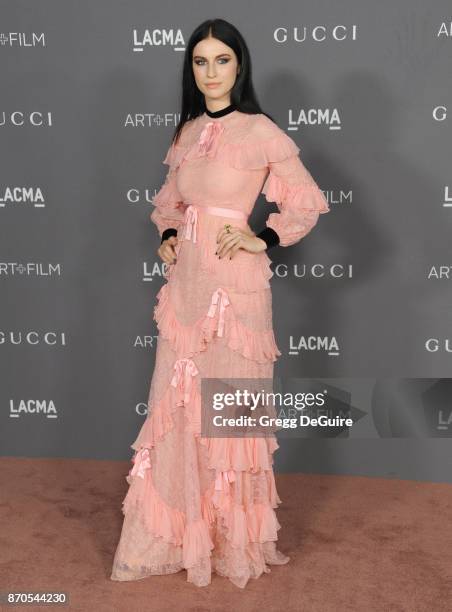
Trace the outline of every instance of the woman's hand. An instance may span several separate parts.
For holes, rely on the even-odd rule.
[[[227,256],[232,259],[238,250],[242,249],[251,253],[257,253],[266,250],[267,246],[266,242],[260,238],[259,238],[251,231],[238,228],[231,225],[229,228],[229,234],[224,227],[217,236],[217,241],[218,245],[216,253],[220,258]]]
[[[175,263],[176,259],[175,247],[178,242],[177,236],[174,235],[163,241],[157,251],[158,254],[165,263],[169,265]]]

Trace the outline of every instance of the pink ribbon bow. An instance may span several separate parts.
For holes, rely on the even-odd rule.
[[[129,475],[134,476],[137,474],[140,477],[144,479],[145,475],[144,471],[151,468],[150,457],[149,449],[145,448],[136,453],[132,460],[134,464],[133,468],[129,471]]]
[[[215,483],[215,490],[218,491],[223,490],[227,490],[231,482],[235,481],[235,473],[232,469],[230,470],[217,472]]]
[[[219,288],[213,293],[210,306],[207,315],[212,318],[214,317],[219,306],[219,314],[218,335],[219,337],[223,336],[224,329],[225,323],[225,312],[226,306],[230,304],[230,302],[227,293],[221,288]]]
[[[198,370],[194,362],[188,358],[182,358],[184,359],[179,359],[175,362],[174,367],[175,372],[171,381],[171,386],[176,387],[179,385],[184,394],[184,403],[188,403],[190,399],[190,395],[192,386],[192,378],[198,374]]]
[[[188,205],[185,211],[185,232],[184,236],[187,240],[191,240],[193,234],[193,242],[196,243],[197,241],[197,231],[198,215],[198,211],[196,207],[192,205]]]
[[[218,145],[218,136],[223,132],[224,128],[223,123],[216,121],[218,122],[208,122],[204,127],[201,133],[198,143],[198,153],[201,155],[206,155],[211,158],[214,155]]]

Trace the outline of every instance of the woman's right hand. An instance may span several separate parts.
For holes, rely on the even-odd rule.
[[[163,261],[168,265],[170,265],[176,262],[176,257],[175,248],[178,243],[178,239],[177,236],[170,236],[169,238],[163,241],[157,251],[158,254]]]

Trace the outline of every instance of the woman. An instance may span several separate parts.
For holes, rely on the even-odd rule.
[[[296,243],[316,225],[320,213],[330,211],[324,196],[301,161],[294,141],[259,109],[252,86],[249,51],[240,33],[226,21],[217,18],[199,25],[188,42],[184,65],[181,119],[164,161],[169,167],[165,182],[154,198],[151,218],[163,239],[157,253],[169,267],[153,313],[159,330],[155,367],[150,387],[148,416],[132,446],[135,452],[127,480],[129,488],[123,503],[124,522],[113,565],[112,580],[130,580],[187,570],[187,580],[200,587],[210,583],[213,570],[243,589],[249,580],[271,570],[267,565],[287,563],[289,558],[276,549],[278,522],[275,511],[281,501],[274,485],[273,454],[278,447],[275,437],[231,438],[201,437],[200,394],[201,378],[243,378],[272,379],[275,359],[280,355],[273,333],[270,279],[273,275],[266,250],[278,244],[285,247]],[[263,230],[256,236],[246,222],[261,191],[280,211],[270,214]]]

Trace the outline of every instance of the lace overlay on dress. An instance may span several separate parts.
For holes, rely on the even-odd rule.
[[[267,224],[279,234],[281,247],[296,243],[312,229],[321,214],[329,210],[324,196],[298,157],[299,149],[285,133],[263,115],[248,115],[235,111],[213,120],[205,115],[185,124],[180,143],[172,144],[163,162],[170,165],[166,179],[153,201],[152,219],[160,234],[169,227],[178,229],[177,262],[168,269],[153,312],[159,333],[155,365],[148,396],[148,414],[133,444],[132,466],[127,475],[128,490],[121,506],[125,517],[111,572],[111,580],[132,580],[186,570],[188,581],[199,587],[210,584],[213,573],[226,577],[241,589],[251,580],[271,571],[269,565],[283,565],[290,560],[276,546],[280,525],[275,512],[281,502],[276,489],[272,455],[279,446],[274,436],[250,438],[202,438],[201,433],[201,401],[200,386],[202,378],[273,378],[274,361],[281,355],[273,334],[270,260],[265,253],[252,254],[240,249],[232,260],[216,257],[216,237],[226,223],[251,232],[247,219],[260,192],[277,205],[279,212],[270,214]]]

